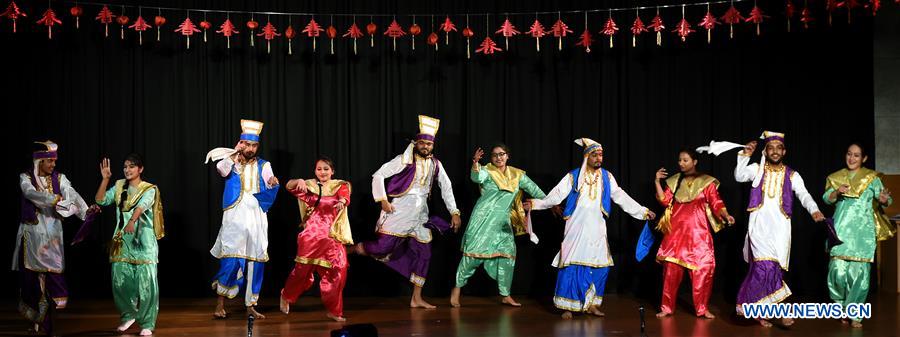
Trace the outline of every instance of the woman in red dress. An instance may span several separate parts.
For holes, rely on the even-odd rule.
[[[728,212],[717,191],[719,183],[714,177],[697,172],[696,166],[698,154],[692,150],[684,150],[679,153],[678,165],[681,172],[670,177],[664,168],[657,171],[655,182],[657,201],[667,209],[657,227],[664,235],[657,254],[657,261],[663,265],[664,283],[661,307],[657,317],[666,317],[674,312],[677,293],[685,269],[689,270],[692,283],[693,300],[696,316],[711,319],[716,317],[708,311],[707,304],[711,291],[715,266],[714,246],[710,226],[715,233],[724,226],[723,221],[733,225],[734,219]],[[659,182],[665,178],[665,187]]]
[[[333,161],[325,157],[321,157],[316,162],[314,179],[303,180],[297,179],[290,180],[284,187],[298,198],[301,214],[303,231],[297,236],[297,248],[296,263],[281,292],[280,303],[280,310],[288,315],[290,307],[302,293],[309,289],[314,281],[313,271],[320,275],[320,290],[322,301],[328,311],[327,317],[340,322],[344,321],[342,291],[346,281],[348,263],[345,245],[353,245],[346,209],[350,201],[351,187],[349,182],[333,179],[334,169]]]

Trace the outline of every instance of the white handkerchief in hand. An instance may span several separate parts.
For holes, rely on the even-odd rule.
[[[228,157],[234,154],[236,150],[232,148],[220,148],[222,147],[211,150],[207,153],[205,163],[207,163],[211,160],[215,162]]]
[[[731,142],[723,141],[711,141],[709,146],[702,146],[695,149],[699,153],[710,153],[716,156],[733,149],[746,147],[742,144],[739,144]]]
[[[530,215],[530,211],[526,213],[525,224],[526,222],[526,231],[529,235],[529,240],[535,244],[538,244],[539,240],[537,235],[533,232],[532,221]]]

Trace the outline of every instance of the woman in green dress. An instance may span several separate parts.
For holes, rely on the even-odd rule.
[[[450,303],[454,307],[460,307],[459,300],[461,289],[479,266],[483,266],[488,275],[497,281],[500,295],[503,296],[502,303],[513,306],[522,306],[510,296],[516,252],[515,236],[526,234],[525,217],[525,210],[531,206],[523,202],[523,191],[533,198],[544,199],[545,193],[521,170],[507,165],[509,151],[507,145],[499,144],[492,147],[490,157],[490,163],[484,166],[478,164],[484,153],[481,148],[477,149],[472,159],[473,163],[470,176],[471,180],[480,186],[481,196],[476,203],[462,240],[462,249],[463,255],[457,270],[455,285],[451,293]]]
[[[123,168],[125,179],[118,180],[111,188],[107,189],[112,174],[109,159],[104,158],[100,166],[102,180],[95,197],[96,202],[101,206],[116,205],[116,225],[110,246],[109,259],[111,264],[113,297],[116,305],[121,313],[118,332],[126,332],[136,321],[142,329],[139,335],[144,336],[152,335],[156,323],[159,306],[159,300],[157,276],[158,246],[156,241],[164,236],[162,206],[158,187],[141,179],[144,167],[142,158],[136,154],[129,154],[125,159]]]
[[[831,299],[845,307],[849,304],[865,303],[869,289],[871,264],[874,260],[877,241],[888,239],[894,235],[895,230],[883,212],[883,208],[888,206],[893,202],[889,190],[884,187],[880,178],[881,173],[861,166],[867,159],[864,149],[860,144],[852,144],[848,147],[845,157],[847,167],[829,175],[826,181],[826,190],[822,198],[828,205],[835,205],[834,220],[835,233],[843,243],[831,247],[827,282]],[[851,324],[856,328],[862,327],[861,319],[854,319]]]

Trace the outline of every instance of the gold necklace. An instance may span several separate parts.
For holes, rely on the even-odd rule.
[[[597,193],[596,188],[594,188],[594,186],[597,182],[600,176],[598,171],[594,171],[593,176],[593,178],[588,181],[585,181],[585,183],[582,187],[582,190],[586,185],[589,189],[588,194],[589,199],[593,201],[594,200],[596,199]],[[581,193],[581,189],[579,189],[579,193]]]
[[[774,199],[779,193],[781,189],[781,185],[779,182],[783,180],[784,174],[784,170],[774,169],[769,168],[771,167],[766,167],[767,172],[765,184],[766,195],[770,198]]]

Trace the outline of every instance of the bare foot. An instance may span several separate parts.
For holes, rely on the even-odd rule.
[[[341,316],[337,316],[330,314],[332,313],[327,313],[326,315],[328,318],[333,320],[337,322],[344,322],[347,320],[343,317]]]
[[[852,321],[851,326],[853,328],[862,328],[863,326],[861,322],[859,321]]]
[[[851,321],[848,319],[841,319],[841,321],[840,319],[841,323],[845,325],[849,323]]]
[[[450,303],[452,307],[460,307],[460,303],[459,301],[461,290],[462,289],[458,287],[454,287],[451,291],[450,299]]]
[[[707,311],[703,314],[698,316],[700,317],[708,319],[714,319],[717,317],[714,315],[710,313],[712,312]]]
[[[793,319],[789,318],[782,318],[782,324],[787,327],[792,325],[796,322]]]
[[[284,313],[285,314],[289,314],[290,308],[290,303],[289,303],[282,297],[280,297],[279,308],[280,306],[280,311]]]
[[[217,300],[217,304],[216,308],[214,312],[214,318],[221,319],[223,319],[227,317],[227,313],[224,307],[224,297],[220,296],[219,296]]]
[[[521,307],[522,305],[514,300],[511,296],[507,296],[502,299],[502,303],[508,305],[515,307]]]
[[[662,311],[656,314],[657,319],[658,318],[662,318],[667,317],[673,315],[673,313],[671,312]]]
[[[565,311],[561,316],[561,318],[565,320],[569,320],[572,319],[573,315],[572,312],[568,311]]]
[[[421,298],[413,298],[410,303],[410,307],[413,308],[436,309],[436,306],[430,304],[425,301]]]
[[[596,305],[594,305],[590,307],[589,312],[591,314],[598,317],[605,317],[605,313],[604,313],[600,311],[600,307]]]
[[[761,326],[768,328],[772,327],[772,323],[764,319],[757,319]]]
[[[248,315],[252,315],[255,319],[264,319],[266,318],[265,315],[259,313],[253,308],[255,307],[249,306],[251,307],[247,307],[247,313]]]
[[[124,322],[119,326],[117,327],[117,331],[122,332],[126,331],[127,330],[132,326],[135,321],[135,319],[131,319],[131,320]]]
[[[152,330],[146,329],[142,329],[140,333],[138,334],[141,336],[151,336],[153,334]]]

